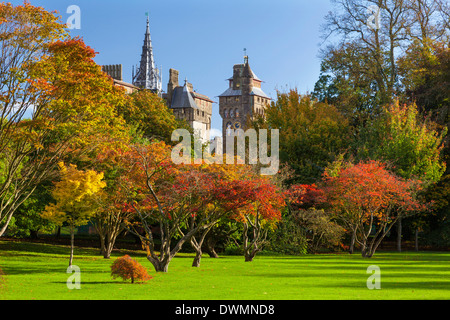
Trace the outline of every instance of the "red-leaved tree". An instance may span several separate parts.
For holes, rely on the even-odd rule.
[[[418,211],[424,210],[425,206],[418,201],[416,195],[420,188],[420,182],[413,180],[404,180],[391,173],[384,164],[377,161],[368,161],[370,162],[344,166],[336,176],[325,175],[323,188],[326,203],[352,233],[354,239],[361,247],[363,257],[372,257],[382,240],[399,218]]]

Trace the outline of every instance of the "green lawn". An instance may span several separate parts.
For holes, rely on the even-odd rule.
[[[70,274],[66,274],[69,251],[69,247],[33,243],[0,241],[0,267],[5,275],[5,281],[0,287],[0,299],[117,299],[220,300],[237,299],[259,300],[282,299],[289,300],[322,299],[450,299],[450,253],[420,252],[391,253],[379,252],[371,259],[363,259],[357,254],[331,254],[296,256],[257,256],[253,262],[245,262],[242,256],[224,256],[218,259],[204,257],[200,268],[191,268],[192,254],[182,254],[174,259],[170,265],[168,274],[155,273],[142,252],[118,252],[109,260],[104,259],[98,255],[98,250],[75,248],[74,264],[81,268],[81,290],[69,290],[65,284]],[[119,279],[113,280],[110,275],[110,266],[115,258],[126,253],[130,254],[149,269],[153,279],[148,282],[132,284]],[[369,276],[366,272],[369,265],[378,265],[381,270],[381,290],[369,290],[365,284]]]

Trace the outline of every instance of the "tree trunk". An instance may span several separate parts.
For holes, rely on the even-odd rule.
[[[419,251],[419,230],[420,229],[416,228],[415,233],[415,251]]]
[[[151,262],[154,267],[156,272],[163,272],[167,273],[168,272],[168,268],[170,261],[171,260],[165,260],[161,261],[152,259],[151,257],[147,257],[147,259]]]
[[[353,230],[351,238],[351,241],[349,249],[349,253],[352,254],[353,254],[355,245],[356,237],[356,230],[357,229]]]
[[[245,262],[252,262],[255,255],[256,254],[251,254],[251,253],[249,254],[245,254]]]
[[[400,252],[402,251],[402,217],[398,218],[397,227],[397,251]]]
[[[216,241],[211,237],[207,237],[205,245],[206,248],[205,252],[207,252],[210,257],[213,258],[217,258],[219,257],[215,250],[215,245]]]
[[[106,250],[104,254],[104,258],[106,259],[110,259],[110,256],[112,252],[114,244],[113,242],[109,242],[106,246]]]
[[[195,236],[192,236],[190,240],[191,245],[194,250],[195,250],[196,254],[192,264],[192,267],[199,267],[200,265],[201,260],[202,256],[202,248],[201,250],[202,242],[201,244],[202,240],[199,244],[196,239]]]
[[[100,240],[101,255],[105,257],[106,251],[105,238],[104,236],[100,234],[99,236]]]
[[[30,238],[33,239],[39,239],[38,232],[40,231],[36,230],[31,230],[30,228],[29,232],[30,230]]]
[[[193,261],[192,266],[193,267],[199,267],[200,265],[201,260],[202,256],[202,252],[201,249],[196,252],[196,255]]]
[[[368,238],[364,239],[364,241],[362,245],[362,256],[366,258],[371,258],[374,254],[381,242],[384,238],[390,231],[390,230],[395,223],[395,221],[388,226],[387,224],[380,224],[377,232],[370,243],[367,242]],[[367,236],[367,238],[369,234],[368,232]]]
[[[74,245],[74,228],[73,223],[70,227],[70,232],[71,246],[69,262],[69,266],[72,266],[73,259]]]

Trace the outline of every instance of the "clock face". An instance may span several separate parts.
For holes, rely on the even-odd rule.
[[[234,127],[237,129],[240,129],[241,127],[241,125],[239,121],[237,121],[234,123]]]

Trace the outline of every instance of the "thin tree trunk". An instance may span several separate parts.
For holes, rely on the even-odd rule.
[[[351,240],[349,249],[349,253],[352,254],[353,254],[355,245],[356,237],[356,227],[352,232]]]
[[[415,233],[415,251],[419,251],[419,230],[420,229],[416,228]]]
[[[114,246],[114,243],[113,242],[109,242],[107,245],[106,250],[104,257],[106,259],[110,259],[111,254]]]
[[[402,217],[398,218],[397,227],[397,251],[400,252],[402,251]]]
[[[211,225],[203,230],[203,231],[200,235],[200,236],[199,240],[196,239],[195,234],[190,238],[190,241],[192,246],[196,252],[196,255],[193,262],[192,266],[195,267],[199,267],[200,265],[201,260],[202,256],[202,247],[205,240],[212,227],[213,227],[215,223],[213,224],[209,224]]]
[[[73,259],[74,247],[74,226],[72,223],[70,227],[70,232],[71,246],[69,262],[69,266],[72,266]]]
[[[105,256],[106,252],[105,237],[104,235],[100,234],[99,235],[100,241],[101,255],[104,256]]]

